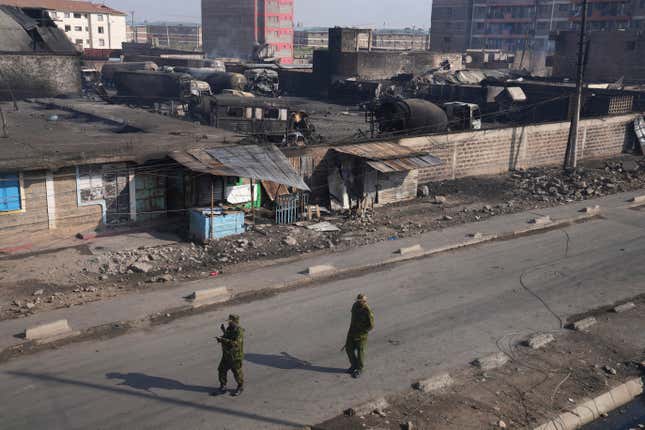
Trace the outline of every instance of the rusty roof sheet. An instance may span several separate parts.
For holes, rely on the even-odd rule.
[[[362,144],[334,147],[334,151],[358,157],[365,159],[367,164],[376,170],[383,173],[387,173],[407,171],[436,166],[443,164],[441,160],[425,151],[418,151],[395,143],[387,142],[375,142]]]
[[[43,9],[67,12],[88,13],[108,14],[117,15],[125,15],[125,13],[109,7],[103,4],[93,3],[88,1],[74,0],[0,0],[0,4],[4,5],[15,6],[21,8],[30,8]]]
[[[174,152],[170,154],[171,158],[188,168],[195,171],[220,176],[233,176],[273,182],[302,190],[309,191],[309,188],[298,173],[294,169],[286,157],[273,145],[236,145],[223,147]]]

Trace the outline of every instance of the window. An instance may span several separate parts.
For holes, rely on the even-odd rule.
[[[74,29],[74,31],[81,32],[83,31],[83,28],[80,26],[75,26]]]
[[[104,34],[104,28],[103,26],[99,26],[97,30],[99,34]]]
[[[87,25],[85,28],[86,33],[87,32],[89,32],[89,28]]]
[[[65,29],[64,27],[65,32],[70,32],[71,30],[71,26],[69,25],[65,25]]]
[[[21,191],[19,175],[15,173],[5,174],[0,174],[0,212],[7,212],[18,211],[22,209]]]
[[[74,18],[79,19],[83,16],[79,13],[74,13]]]
[[[97,165],[90,165],[88,166],[84,166],[78,167],[77,176],[79,195],[81,203],[86,203],[100,201],[104,199],[103,190],[103,171],[101,166]]]
[[[75,45],[82,47],[83,45],[83,40],[81,39],[76,39],[75,41]]]
[[[91,42],[88,38],[86,41],[86,44],[87,46],[91,46]]]
[[[99,39],[99,46],[104,47],[105,45],[105,40],[103,39]]]
[[[104,21],[104,15],[100,14],[97,15],[97,20],[101,22],[102,21]]]
[[[64,18],[71,18],[71,14],[69,12],[65,12],[64,14]]]

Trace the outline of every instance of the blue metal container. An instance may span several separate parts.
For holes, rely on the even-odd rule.
[[[241,234],[245,232],[245,216],[243,212],[223,212],[221,208],[216,208],[214,217],[209,216],[211,212],[210,208],[195,208],[190,210],[190,235],[192,239],[202,242],[206,242],[210,240],[211,236],[211,229],[212,227],[212,239],[219,239],[230,236]],[[211,219],[213,223],[211,227]]]

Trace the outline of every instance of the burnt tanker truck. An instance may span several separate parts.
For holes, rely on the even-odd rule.
[[[121,99],[130,102],[147,103],[170,100],[181,101],[185,101],[211,94],[210,86],[203,81],[199,81],[187,74],[152,71],[122,71],[115,74],[115,85],[118,92],[116,99]]]
[[[247,88],[248,80],[243,74],[224,72],[214,68],[202,68],[180,67],[173,67],[174,72],[187,74],[198,80],[206,82],[209,84],[214,94],[220,94],[225,90],[230,90],[243,91]]]
[[[460,130],[472,130],[481,128],[481,116],[478,105],[459,102],[448,103],[441,107],[429,101],[422,99],[405,99],[393,98],[381,98],[369,107],[368,118],[374,129],[378,128],[378,133],[395,133],[400,132],[424,134]]]

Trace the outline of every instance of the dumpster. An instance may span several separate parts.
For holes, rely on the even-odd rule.
[[[212,238],[219,239],[230,236],[241,234],[245,232],[245,217],[244,212],[234,211],[224,211],[220,208],[214,208],[214,217],[211,217],[211,208],[194,208],[190,210],[190,235],[192,239],[203,243],[208,241]]]

